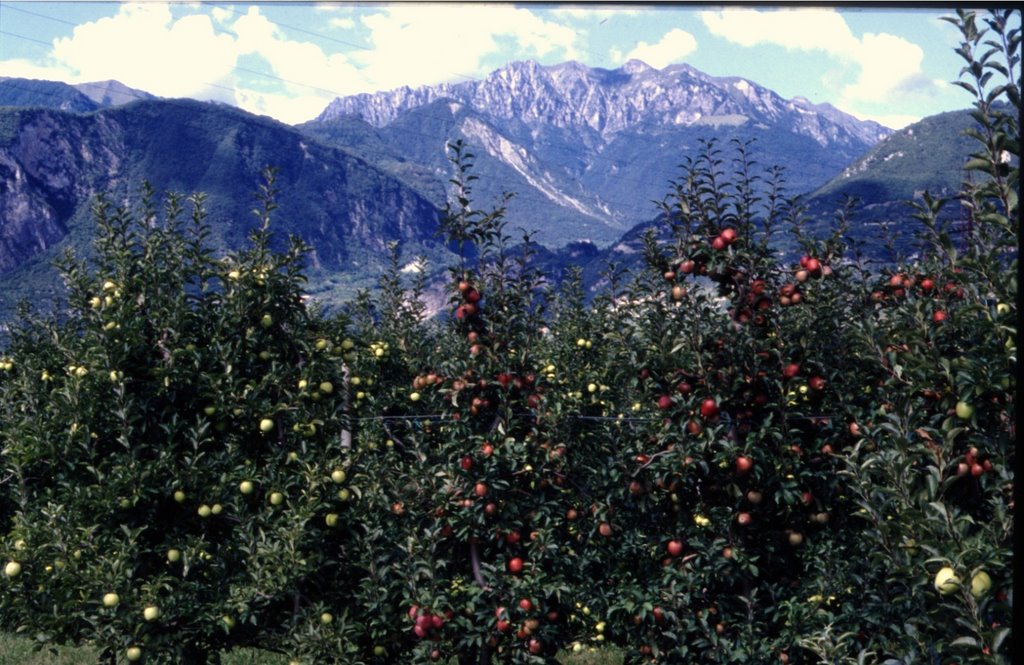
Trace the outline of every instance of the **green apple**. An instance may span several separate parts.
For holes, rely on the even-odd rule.
[[[206,416],[213,416],[216,412],[216,407],[212,405],[207,405],[203,410]]]
[[[958,401],[956,405],[955,410],[957,417],[963,420],[969,420],[974,414],[974,406],[964,401]]]
[[[23,539],[19,539],[15,541],[14,546],[15,550],[20,551],[24,551],[27,547],[27,542]]]
[[[143,612],[143,616],[145,620],[151,622],[157,620],[160,616],[160,609],[156,606],[151,605],[144,608]]]
[[[178,503],[182,503],[186,500],[186,495],[184,491],[180,490],[176,490],[173,494],[174,500]]]
[[[416,402],[420,400],[421,396],[419,392],[414,392],[409,395],[410,402],[411,401]]]
[[[971,593],[976,598],[980,598],[984,595],[989,592],[992,586],[992,580],[988,573],[982,570],[976,573],[971,580]]]
[[[330,513],[325,516],[325,522],[328,527],[334,527],[338,524],[339,516],[337,513]]]
[[[198,515],[202,518],[206,518],[210,516],[212,512],[211,507],[205,504],[201,504],[197,509]]]
[[[167,553],[167,560],[172,563],[177,563],[181,558],[181,551],[177,549],[169,549]]]
[[[339,484],[345,481],[347,476],[345,470],[337,468],[332,471],[331,476],[332,481]]]
[[[330,394],[333,392],[334,388],[332,383],[328,381],[324,381],[319,384],[319,390],[324,394]]]
[[[328,612],[323,612],[320,616],[321,623],[325,625],[332,622],[334,618],[332,614]]]
[[[1006,303],[997,303],[996,308],[997,314],[1004,315],[1010,312],[1010,305]]]
[[[387,652],[385,647],[381,645],[376,645],[373,649],[374,656],[379,657],[384,657]]]
[[[350,492],[347,488],[343,488],[338,491],[337,495],[338,499],[344,502],[348,502],[351,496]]]
[[[236,624],[236,620],[232,616],[228,615],[224,615],[221,620],[228,630],[230,630],[234,628]]]
[[[273,317],[269,314],[264,314],[260,321],[260,325],[264,328],[270,328],[273,324]]]
[[[243,495],[247,495],[251,494],[254,490],[254,486],[252,482],[248,480],[243,480],[239,485],[239,490]]]
[[[22,567],[20,563],[16,561],[11,561],[6,564],[4,571],[6,576],[10,578],[13,578],[19,575],[22,571]]]
[[[264,433],[268,433],[273,430],[275,424],[273,420],[269,418],[262,418],[259,423],[259,427],[260,431]]]
[[[103,605],[109,608],[116,607],[120,601],[119,594],[111,592],[105,594],[102,599]]]
[[[937,591],[943,595],[948,595],[955,592],[960,586],[961,580],[957,577],[953,568],[947,566],[940,569],[936,574],[934,580],[934,585]]]
[[[210,512],[214,515],[218,515],[222,513],[223,509],[222,505],[218,503],[214,503],[210,508]]]
[[[139,661],[142,656],[142,649],[137,646],[132,646],[127,649],[125,653],[126,659],[131,662]]]
[[[269,500],[270,504],[276,506],[281,505],[284,501],[284,495],[280,492],[272,492],[269,496]]]

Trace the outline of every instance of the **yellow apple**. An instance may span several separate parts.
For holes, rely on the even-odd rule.
[[[936,574],[934,580],[934,585],[937,591],[943,595],[948,595],[955,592],[960,586],[961,580],[957,577],[953,568],[947,566],[940,569]]]
[[[264,433],[268,433],[273,430],[274,426],[274,421],[269,418],[262,418],[259,423],[259,427],[260,431]]]
[[[143,613],[144,619],[151,622],[157,620],[160,616],[160,612],[159,607],[151,605],[144,608]]]
[[[118,605],[120,601],[118,594],[111,592],[104,595],[102,599],[103,605],[106,607],[114,607]]]
[[[346,479],[346,473],[343,469],[337,468],[332,471],[331,476],[332,481],[336,483],[343,483]]]
[[[21,564],[15,561],[11,561],[6,564],[4,571],[6,576],[10,578],[16,577],[21,573],[22,569]]]
[[[137,646],[133,646],[126,649],[125,656],[127,660],[132,662],[139,661],[142,656],[142,649]]]
[[[971,593],[976,598],[980,598],[990,591],[992,584],[992,580],[988,573],[982,570],[976,573],[971,580]]]

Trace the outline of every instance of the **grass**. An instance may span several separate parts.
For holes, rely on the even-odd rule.
[[[47,650],[37,651],[33,649],[32,639],[0,632],[0,665],[96,665],[99,652],[94,649],[85,648],[59,647],[55,654]],[[282,655],[248,649],[239,649],[226,654],[221,665],[286,665],[287,659]],[[564,653],[559,656],[559,661],[564,665],[622,665],[622,654],[614,649],[603,649],[579,654]]]

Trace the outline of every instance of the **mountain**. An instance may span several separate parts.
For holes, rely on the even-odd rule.
[[[443,151],[444,142],[461,138],[476,158],[477,192],[484,201],[494,200],[504,189],[518,194],[509,209],[511,225],[539,231],[538,240],[553,247],[584,238],[605,246],[631,227],[651,217],[684,159],[697,155],[702,141],[714,138],[724,147],[730,140],[753,141],[752,155],[759,163],[785,166],[793,193],[819,187],[891,132],[877,123],[860,121],[827,105],[815,105],[802,98],[787,99],[742,77],[712,77],[684,64],[657,70],[635,59],[614,70],[587,67],[574,61],[547,67],[530,61],[513,63],[480,80],[335,98],[317,119],[299,126],[302,131],[338,145],[365,151],[367,158],[430,196],[443,188],[452,171]]]
[[[73,87],[81,92],[102,107],[116,106],[140,100],[148,100],[157,99],[157,97],[146,92],[131,88],[115,80],[76,84]]]
[[[964,174],[962,167],[969,154],[977,150],[977,141],[964,134],[966,129],[977,126],[968,109],[943,113],[925,118],[893,133],[821,187],[810,193],[803,199],[809,217],[808,230],[817,235],[826,234],[835,213],[850,196],[860,203],[853,212],[854,223],[853,236],[865,244],[865,253],[877,258],[890,259],[883,250],[887,240],[886,233],[895,232],[903,236],[895,239],[897,246],[904,252],[912,251],[913,240],[908,228],[912,226],[910,201],[921,201],[925,190],[935,197],[953,197],[959,191]],[[960,215],[957,202],[950,202],[943,210],[944,218],[951,219]]]
[[[117,81],[110,81],[76,84],[72,85],[60,82],[19,78],[0,78],[0,106],[51,108],[64,111],[83,113],[103,108],[125,104],[133,101],[157,99],[156,97],[143,91],[131,88]]]
[[[967,156],[977,149],[977,141],[963,132],[977,125],[968,109],[927,117],[893,133],[823,186],[799,199],[806,216],[805,232],[820,239],[832,233],[836,213],[848,196],[856,200],[847,237],[859,245],[863,256],[887,263],[895,258],[886,246],[891,238],[894,249],[905,257],[916,251],[915,233],[921,229],[908,202],[921,200],[926,190],[934,197],[954,198],[960,190]],[[610,262],[633,271],[643,266],[643,237],[651,229],[665,237],[665,222],[659,217],[637,225],[608,246],[596,251],[580,252],[578,248],[564,248],[542,255],[546,267],[554,274],[561,274],[569,264],[582,267],[584,283],[591,295],[602,285],[602,273]],[[779,233],[773,246],[779,251],[795,257],[799,250],[789,233]],[[940,218],[954,221],[960,214],[959,204],[953,199],[943,209]]]
[[[1,78],[0,83],[0,107],[37,107],[48,108],[71,112],[82,113],[95,110],[100,107],[95,101],[71,85],[59,82],[16,78]]]
[[[324,279],[312,287],[323,292],[371,283],[385,261],[388,241],[399,241],[408,246],[405,256],[421,252],[445,257],[445,250],[435,238],[439,220],[436,206],[388,174],[344,150],[320,144],[287,125],[225,106],[186,100],[147,100],[82,114],[43,108],[0,108],[0,310],[8,311],[18,297],[30,295],[35,302],[53,297],[55,279],[48,262],[67,245],[88,253],[92,232],[91,201],[95,194],[106,190],[117,205],[134,197],[145,179],[159,191],[205,192],[213,230],[212,241],[225,248],[242,247],[257,218],[251,213],[264,166],[278,167],[279,207],[273,225],[283,243],[287,234],[298,235],[311,245],[310,270]]]

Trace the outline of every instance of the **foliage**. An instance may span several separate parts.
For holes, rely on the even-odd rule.
[[[424,271],[406,278],[396,246],[376,290],[360,293],[339,316],[328,319],[302,299],[301,244],[276,253],[268,244],[274,185],[268,183],[250,250],[217,259],[206,243],[202,198],[191,198],[191,224],[174,196],[159,216],[148,194],[135,212],[99,203],[96,265],[64,260],[70,311],[54,321],[25,315],[0,366],[4,588],[0,620],[47,643],[89,642],[115,662],[137,645],[147,662],[209,662],[239,645],[279,650],[298,663],[553,663],[558,653],[614,644],[629,662],[1012,663],[1011,632],[1019,148],[1017,120],[995,101],[1019,107],[1019,29],[1007,26],[1008,13],[953,18],[963,34],[964,86],[975,95],[976,147],[959,197],[963,221],[950,225],[938,213],[953,202],[925,195],[914,210],[922,231],[919,258],[872,273],[847,242],[850,209],[840,209],[829,237],[810,237],[801,207],[783,195],[781,172],[754,164],[748,143],[703,141],[662,203],[665,228],[644,238],[645,269],[628,274],[609,265],[603,293],[589,302],[578,270],[556,285],[537,270],[530,236],[517,243],[506,227],[507,194],[490,210],[474,206],[473,156],[460,143],[451,147],[452,193],[441,227],[461,257],[450,273],[446,317],[427,317]],[[772,243],[786,232],[804,253],[798,264],[781,262]]]

